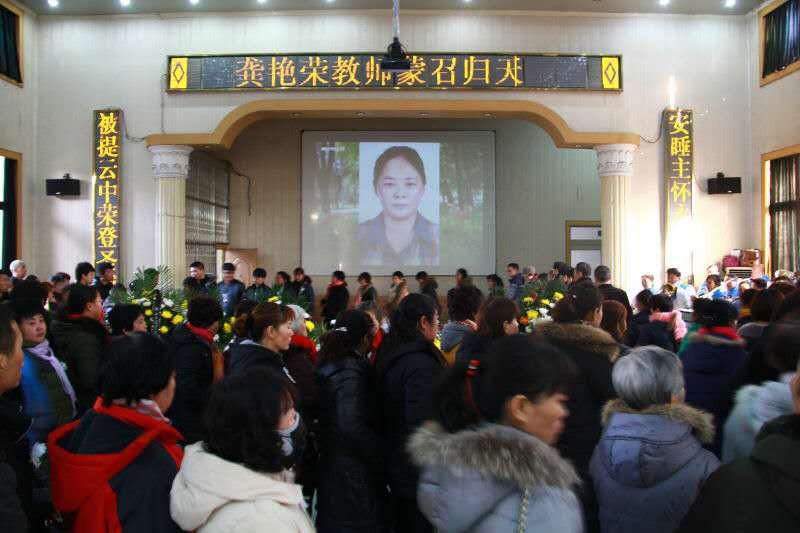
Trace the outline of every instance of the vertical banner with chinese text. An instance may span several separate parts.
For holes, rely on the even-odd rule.
[[[693,130],[693,114],[691,110],[678,109],[664,111],[665,180],[667,197],[666,206],[666,249],[665,258],[666,266],[679,268],[687,277],[692,271],[692,257],[694,237],[692,232],[693,166],[694,141]]]
[[[94,115],[94,164],[93,187],[93,245],[94,253],[93,260],[95,265],[104,262],[109,262],[116,266],[119,260],[120,244],[120,166],[121,144],[120,110],[95,110]]]

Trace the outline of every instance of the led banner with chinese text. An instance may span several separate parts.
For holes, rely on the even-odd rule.
[[[669,265],[687,270],[691,268],[691,244],[694,239],[691,226],[692,213],[694,136],[693,135],[693,114],[692,110],[679,109],[664,111],[665,178],[667,198],[666,207],[666,226],[667,242],[666,259]]]
[[[168,58],[169,91],[335,89],[532,89],[622,91],[621,56],[580,55],[427,53],[409,55],[412,70],[394,75],[379,68],[383,55],[355,54],[338,54],[172,56]]]
[[[94,263],[109,262],[116,266],[119,260],[120,242],[120,167],[121,143],[120,110],[96,110],[94,114],[94,165],[93,188],[93,235]]]

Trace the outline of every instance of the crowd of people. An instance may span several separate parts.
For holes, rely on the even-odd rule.
[[[277,273],[271,286],[265,269],[256,268],[250,287],[235,278],[235,265],[225,263],[219,282],[194,261],[183,284],[188,300],[187,320],[163,335],[149,333],[144,306],[112,302],[116,273],[112,264],[78,263],[74,277],[60,271],[44,282],[29,274],[24,261],[16,260],[0,276],[0,518],[4,531],[247,532],[661,532],[800,532],[800,289],[790,276],[733,283],[710,276],[698,291],[669,268],[664,286],[656,290],[653,275],[642,276],[642,290],[632,298],[613,282],[609,267],[557,262],[547,274],[510,262],[505,277],[489,274],[483,292],[464,268],[455,273],[456,285],[440,300],[436,278],[419,271],[413,289],[401,271],[394,272],[388,293],[380,294],[367,271],[359,274],[352,298],[344,272],[336,270],[319,302],[304,269]],[[536,302],[553,307],[546,317],[522,311]],[[319,316],[322,335],[311,339],[308,319]],[[218,332],[231,327],[232,339],[221,347]]]

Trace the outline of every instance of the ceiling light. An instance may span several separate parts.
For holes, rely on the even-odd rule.
[[[189,0],[190,4],[194,5],[198,5],[199,4],[199,0]]]
[[[59,0],[48,0],[48,3],[49,7],[54,8],[58,7],[59,5]]]
[[[736,0],[726,0],[725,3],[725,7],[730,8],[734,7],[736,3]]]
[[[386,72],[395,73],[406,72],[411,70],[411,64],[399,39],[399,0],[393,0],[393,26],[394,34],[393,39],[388,48],[386,53],[381,61],[381,69]]]
[[[258,4],[263,4],[261,5],[265,4],[267,0],[257,0]]]
[[[670,2],[670,0],[659,0],[659,5],[663,7],[666,6],[668,6]]]
[[[131,0],[120,0],[120,3],[121,7],[129,7],[131,2]]]

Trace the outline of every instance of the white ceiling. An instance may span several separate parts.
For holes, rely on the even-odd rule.
[[[200,0],[195,7],[187,0],[130,0],[129,7],[121,8],[119,0],[60,0],[57,8],[48,7],[48,0],[17,0],[41,14],[78,15],[93,15],[131,13],[162,13],[208,11],[269,11],[339,9],[391,9],[392,0],[267,0],[263,5],[254,0]],[[671,0],[669,6],[661,7],[658,0],[435,0],[400,0],[401,13],[403,9],[459,10],[463,9],[476,10],[533,10],[556,11],[634,13],[730,14],[744,14],[759,4],[761,0],[736,0],[736,5],[730,9],[724,6],[726,0]]]

